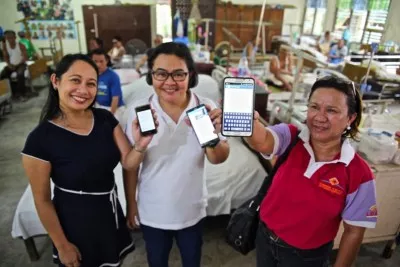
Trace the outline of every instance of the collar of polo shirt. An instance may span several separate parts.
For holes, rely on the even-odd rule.
[[[340,158],[338,159],[327,162],[315,162],[315,158],[313,150],[309,142],[310,140],[310,133],[308,128],[304,127],[300,133],[299,138],[304,142],[304,146],[310,156],[310,160],[308,168],[304,174],[307,178],[311,178],[312,175],[321,167],[326,164],[332,164],[340,162],[348,166],[353,159],[355,155],[355,151],[347,138],[343,141],[341,149]]]

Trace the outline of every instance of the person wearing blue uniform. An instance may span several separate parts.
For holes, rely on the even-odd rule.
[[[341,40],[339,40],[337,44],[332,46],[329,53],[329,62],[331,63],[338,64],[344,61],[344,59],[347,55],[348,53],[348,49],[346,45],[345,47],[345,42],[342,38]]]
[[[98,89],[96,99],[97,107],[104,108],[110,111],[118,118],[118,114],[121,113],[121,109],[124,105],[123,97],[122,92],[120,80],[118,74],[111,69],[107,67],[107,55],[105,51],[100,49],[96,49],[90,52],[90,56],[97,66],[99,70],[99,76]]]

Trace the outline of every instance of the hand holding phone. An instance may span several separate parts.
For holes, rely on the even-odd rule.
[[[202,104],[198,106],[187,111],[187,114],[191,124],[201,146],[202,147],[211,146],[215,146],[219,141],[219,136],[215,133],[215,129],[212,121],[211,120],[205,105]]]
[[[132,128],[134,141],[139,146],[144,149],[148,146],[152,139],[153,135],[157,133],[157,128],[158,124],[157,117],[154,110],[152,110],[150,105],[146,105],[140,106],[135,108],[136,118],[133,122]]]
[[[255,97],[255,83],[254,79],[243,77],[245,78],[238,78],[228,77],[223,80],[224,85],[223,104],[223,117],[222,134],[226,136],[238,136],[247,137],[252,136],[253,132],[254,105]]]

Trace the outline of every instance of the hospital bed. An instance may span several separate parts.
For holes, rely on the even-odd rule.
[[[207,195],[208,200],[207,213],[208,216],[214,216],[224,214],[230,214],[231,210],[238,207],[256,193],[267,173],[266,169],[260,161],[258,155],[254,153],[243,144],[241,138],[228,138],[228,142],[230,146],[230,153],[228,158],[224,163],[216,165],[210,164],[206,158],[205,169],[205,176],[208,194]],[[39,256],[35,247],[34,237],[47,234],[41,223],[35,209],[32,192],[28,185],[19,202],[16,210],[12,227],[12,234],[13,238],[19,238],[24,240],[28,252],[30,256],[31,260],[37,260]],[[136,100],[148,97],[153,93],[153,89],[145,81],[145,76],[128,85],[123,86],[123,94],[127,105],[129,106]],[[210,76],[204,75],[199,75],[199,83],[197,87],[191,89],[200,96],[207,97],[218,103],[220,96],[218,85]],[[118,196],[124,211],[126,206],[123,188],[122,168],[119,164],[114,170],[115,180],[118,187]],[[126,123],[127,113],[120,123]]]

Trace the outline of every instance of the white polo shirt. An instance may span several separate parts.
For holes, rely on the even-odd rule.
[[[200,104],[208,104],[213,108],[217,107],[214,102],[206,98],[200,97],[191,93],[190,101],[187,108],[182,114],[177,124],[163,111],[159,103],[158,95],[154,94],[151,98],[143,99],[133,103],[128,109],[129,113],[125,132],[130,142],[134,144],[131,127],[132,123],[136,116],[135,107],[150,103],[157,114],[159,123],[158,132],[154,136],[145,153],[138,179],[138,206],[140,223],[155,228],[173,230],[177,230],[193,226],[206,216],[207,190],[204,175],[205,150],[201,147],[193,129],[185,123],[186,111]]]

